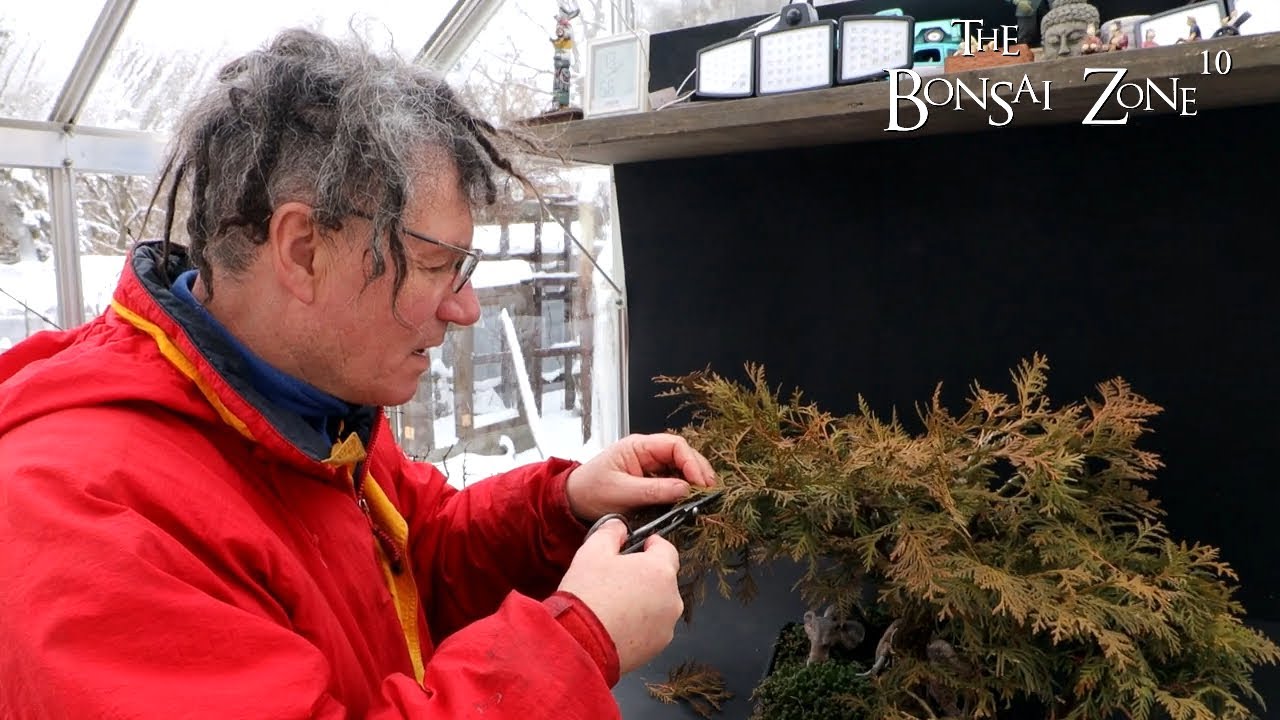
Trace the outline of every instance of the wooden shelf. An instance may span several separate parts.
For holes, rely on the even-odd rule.
[[[983,81],[1012,83],[1013,90],[1001,88],[998,94],[1009,100],[1025,77],[1040,95],[1045,82],[1050,82],[1049,111],[1033,104],[1026,93],[1005,127],[990,126],[990,115],[1002,122],[1006,112],[990,103],[985,111],[965,96],[960,112],[953,105],[931,108],[924,126],[912,132],[888,132],[890,93],[888,80],[799,93],[737,100],[684,103],[659,111],[572,121],[529,129],[567,160],[605,165],[655,160],[1004,129],[1037,125],[1082,123],[1112,81],[1114,73],[1096,73],[1084,78],[1086,68],[1126,68],[1125,82],[1145,86],[1148,79],[1169,95],[1175,78],[1181,87],[1194,87],[1192,111],[1280,102],[1280,32],[1206,40],[1196,43],[1069,58],[951,73],[939,77],[979,89]],[[1222,49],[1231,55],[1231,68],[1227,74],[1202,74],[1207,50],[1211,72],[1215,55]],[[899,126],[912,127],[920,117],[913,102],[899,100]],[[1160,97],[1152,96],[1152,111],[1130,111],[1131,121],[1148,115],[1175,113]],[[1097,116],[1103,119],[1119,118],[1125,112],[1112,99]],[[1126,103],[1133,104],[1137,91],[1127,90]],[[941,98],[944,88],[935,85],[933,97]]]

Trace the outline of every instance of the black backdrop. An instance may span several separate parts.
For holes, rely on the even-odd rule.
[[[1168,523],[1176,536],[1216,544],[1239,572],[1250,621],[1271,630],[1280,618],[1280,580],[1274,533],[1279,492],[1270,455],[1280,437],[1276,317],[1280,296],[1272,265],[1280,155],[1280,105],[1147,119],[1126,127],[1061,126],[615,166],[629,303],[631,430],[645,432],[677,426],[673,401],[657,399],[653,376],[710,368],[737,377],[746,361],[763,363],[772,384],[798,388],[831,411],[850,412],[859,392],[881,413],[896,407],[906,415],[942,381],[945,401],[959,408],[971,380],[1007,390],[1010,368],[1036,351],[1051,362],[1049,393],[1056,401],[1080,400],[1104,379],[1123,375],[1137,391],[1165,408],[1146,444],[1167,462],[1152,488],[1169,513]],[[628,720],[680,716],[644,696],[642,685],[687,658],[721,663],[739,697],[725,717],[746,717],[745,695],[763,671],[773,633],[803,610],[780,583],[763,602],[747,607],[715,601],[648,669],[624,680],[616,691]],[[1259,677],[1265,695],[1280,704],[1274,671]]]

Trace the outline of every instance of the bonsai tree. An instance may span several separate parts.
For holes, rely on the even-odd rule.
[[[768,387],[762,366],[748,365],[745,386],[708,371],[660,379],[664,396],[680,398],[692,420],[679,431],[717,467],[725,489],[718,510],[685,531],[682,565],[689,608],[696,606],[707,572],[716,576],[721,594],[751,600],[757,566],[787,557],[805,569],[796,589],[811,608],[834,605],[840,617],[884,617],[888,624],[867,628],[866,643],[875,643],[874,664],[864,673],[875,689],[847,697],[866,718],[993,717],[1010,702],[1033,702],[1047,719],[1169,717],[1184,720],[1251,718],[1250,701],[1262,704],[1250,680],[1255,665],[1277,661],[1280,648],[1241,621],[1245,610],[1233,598],[1237,577],[1212,546],[1173,539],[1162,522],[1163,510],[1145,489],[1163,462],[1138,444],[1161,408],[1137,394],[1122,378],[1102,382],[1094,398],[1055,407],[1046,393],[1048,363],[1038,355],[1015,369],[1011,395],[973,385],[964,411],[954,415],[943,406],[940,387],[919,411],[919,430],[909,430],[897,417],[879,418],[860,400],[857,413],[834,417],[795,392],[785,398]]]

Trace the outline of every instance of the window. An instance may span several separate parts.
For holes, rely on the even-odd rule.
[[[0,118],[13,117],[29,120],[48,120],[58,95],[66,81],[102,8],[102,0],[62,0],[58,2],[4,2],[0,7]]]
[[[109,305],[123,267],[127,251],[143,231],[142,225],[151,197],[153,184],[151,179],[143,176],[78,173],[76,177],[77,231],[85,319],[91,319],[102,313]],[[145,231],[151,237],[159,237],[163,215],[153,213]]]
[[[646,0],[635,3],[638,27],[654,33],[741,18],[768,15],[778,12],[783,3],[776,0]]]
[[[610,171],[606,168],[560,168],[555,174],[540,176],[539,186],[562,190],[549,195],[545,214],[534,198],[513,199],[478,214],[474,245],[486,253],[472,280],[483,309],[481,319],[473,328],[452,328],[443,346],[432,351],[432,369],[413,401],[390,411],[392,425],[408,455],[435,463],[459,487],[512,467],[552,456],[584,460],[619,435],[620,385],[618,293],[611,284],[614,250],[610,240],[609,205]],[[605,271],[598,271],[584,253],[584,248]]]
[[[87,104],[81,123],[112,128],[169,132],[188,102],[205,90],[222,64],[269,41],[279,30],[296,26],[308,27],[336,37],[347,36],[353,26],[380,50],[391,49],[411,59],[421,48],[450,8],[450,2],[402,2],[398,0],[227,0],[205,4],[159,0],[138,0]]]
[[[56,273],[51,242],[51,224],[46,173],[22,168],[0,168],[0,352],[7,350],[20,341],[41,330],[55,328],[58,311]]]

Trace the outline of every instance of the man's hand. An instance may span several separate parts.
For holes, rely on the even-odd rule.
[[[675,625],[684,610],[677,583],[679,561],[676,549],[660,536],[649,536],[643,551],[622,556],[619,551],[627,535],[626,525],[618,520],[609,520],[588,538],[577,552],[558,589],[576,595],[597,617],[612,639],[618,655],[620,673],[624,674],[648,662],[672,641]]]
[[[593,522],[608,512],[625,513],[647,506],[675,503],[688,495],[690,486],[711,487],[716,484],[715,474],[709,462],[681,437],[673,434],[653,434],[649,435],[631,435],[608,447],[593,459],[574,470],[568,477],[566,490],[570,507],[576,516],[587,522]]]

